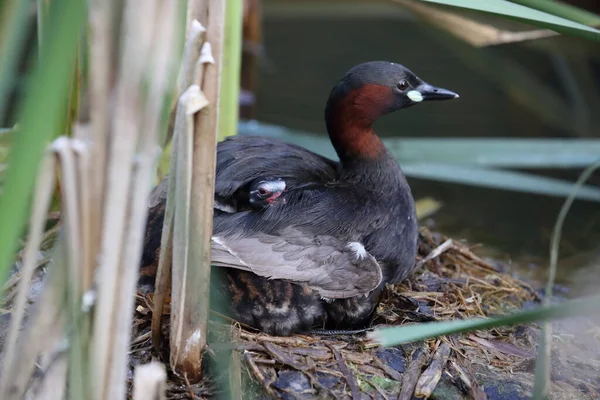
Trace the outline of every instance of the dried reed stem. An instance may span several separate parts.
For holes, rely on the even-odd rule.
[[[11,366],[8,377],[9,381],[7,391],[9,395],[5,399],[22,399],[25,395],[26,389],[36,364],[36,360],[39,355],[49,352],[64,332],[63,323],[64,325],[65,294],[67,279],[66,249],[65,244],[64,232],[61,232],[56,242],[50,259],[52,260],[44,289],[33,307],[31,316],[19,342],[17,351],[19,355]]]
[[[432,394],[441,378],[444,369],[451,353],[451,349],[449,345],[443,342],[442,342],[433,355],[431,363],[421,375],[418,380],[415,388],[414,395],[420,398],[429,398]]]
[[[80,258],[79,271],[81,288],[82,292],[89,290],[92,284],[95,262],[93,250],[98,247],[93,246],[92,235],[93,223],[92,225],[93,204],[93,196],[92,192],[93,182],[92,168],[93,148],[87,140],[81,138],[72,142],[72,148],[77,166],[78,207],[79,211],[77,222],[80,228]],[[87,133],[86,129],[80,125],[76,124],[73,129],[74,135],[82,137],[84,132]]]
[[[54,142],[52,148],[61,165],[63,228],[54,249],[53,260],[43,291],[36,304],[23,338],[18,342],[16,337],[23,318],[24,306],[45,219],[54,178],[54,166],[45,164],[39,176],[35,206],[15,316],[9,337],[7,359],[15,363],[5,363],[0,395],[10,393],[11,398],[62,398],[67,387],[71,398],[124,399],[126,395],[127,360],[138,270],[147,213],[147,203],[156,157],[157,141],[163,106],[173,80],[174,52],[177,48],[178,2],[151,0],[125,0],[125,12],[122,20],[123,44],[114,92],[111,94],[114,46],[118,44],[114,21],[118,19],[116,3],[96,0],[89,7],[92,30],[92,136],[84,124],[75,126],[76,139],[60,138]],[[97,295],[98,303],[94,319],[92,349],[88,348],[92,321],[88,313]],[[100,253],[97,289],[91,290],[97,258]],[[109,114],[109,97],[114,97],[114,116]],[[37,363],[42,373],[32,379],[32,372]],[[54,162],[54,154],[47,163]]]
[[[122,27],[123,43],[115,93],[115,113],[112,124],[107,168],[107,180],[102,241],[102,258],[99,268],[97,319],[94,328],[94,348],[92,361],[95,374],[95,397],[101,399],[119,399],[125,396],[125,382],[127,363],[127,354],[138,264],[141,253],[141,241],[146,210],[144,197],[148,195],[150,184],[148,169],[152,166],[155,154],[156,114],[148,121],[144,120],[150,115],[150,110],[146,111],[143,95],[148,59],[154,59],[152,33],[161,17],[157,0],[148,1],[126,0]],[[164,20],[159,23],[169,24],[169,30],[176,21]],[[156,109],[155,103],[150,102],[152,111]],[[141,135],[142,130],[150,130],[145,135]],[[160,40],[155,43],[165,44]]]
[[[189,241],[195,245],[190,248],[187,268],[185,300],[187,306],[184,314],[189,321],[186,345],[186,351],[189,357],[198,357],[198,365],[201,360],[201,353],[206,345],[207,339],[210,302],[211,246],[213,219],[214,186],[219,113],[221,60],[224,26],[224,1],[208,0],[209,18],[207,24],[206,43],[203,47],[200,62],[207,63],[201,82],[203,91],[210,104],[195,115],[194,128],[194,142],[192,160],[193,169],[191,186],[190,219]],[[208,46],[212,46],[212,55]],[[193,343],[195,347],[187,347]]]
[[[82,263],[80,239],[81,235],[80,216],[80,208],[78,192],[77,174],[79,170],[76,165],[75,155],[73,149],[76,139],[71,140],[65,137],[59,137],[53,144],[53,148],[57,155],[61,166],[62,184],[61,189],[67,254],[66,255],[67,272],[70,278],[70,284],[66,286],[66,296],[68,304],[68,320],[72,329],[76,326],[80,315],[80,301],[83,296],[81,267]],[[70,338],[70,367],[69,372],[71,376],[69,388],[70,396],[76,398],[83,396],[88,389],[87,372],[85,357],[86,350],[83,344],[82,333],[81,329],[74,329]]]
[[[13,311],[10,326],[4,346],[5,350],[0,381],[0,398],[4,398],[9,395],[6,390],[10,373],[10,369],[14,368],[13,360],[16,352],[18,336],[25,313],[27,299],[30,288],[30,282],[37,265],[37,253],[40,246],[47,215],[55,183],[55,159],[53,154],[47,154],[40,166],[29,227],[29,238],[25,248],[17,297],[13,307]]]
[[[86,260],[86,268],[89,272],[83,275],[91,278],[91,273],[96,265],[95,256],[98,252],[101,239],[102,215],[104,207],[105,167],[107,156],[110,120],[109,111],[109,99],[114,80],[116,65],[113,48],[115,44],[118,31],[117,20],[118,0],[93,0],[89,2],[89,11],[88,15],[90,32],[89,50],[91,62],[89,67],[90,71],[89,93],[90,115],[93,134],[93,148],[92,165],[90,173],[91,180],[90,211],[90,243],[89,256]],[[85,285],[86,291],[91,286],[91,280],[86,280]]]
[[[65,398],[65,391],[66,387],[65,383],[68,370],[68,362],[66,357],[60,356],[61,357],[57,360],[50,359],[44,374],[44,378],[38,390],[35,399],[38,400],[61,400]]]
[[[154,297],[154,310],[152,318],[152,341],[154,348],[158,351],[160,344],[162,318],[165,298],[169,295],[171,282],[171,273],[173,242],[173,223],[176,198],[176,178],[168,178],[166,182],[161,183],[168,185],[160,250]],[[179,93],[183,94],[194,81],[195,65],[200,53],[200,49],[205,29],[198,21],[193,21],[188,29],[188,34],[185,45],[180,75],[180,82]],[[171,175],[179,176],[176,172],[178,167],[180,142],[184,140],[183,136],[186,129],[185,105],[181,104],[180,97],[176,110],[170,167]]]
[[[118,331],[123,332],[118,337],[120,348],[124,351],[128,348],[129,343],[135,294],[139,263],[142,250],[144,232],[148,209],[148,197],[158,151],[158,131],[162,106],[166,98],[173,75],[174,46],[176,33],[177,2],[160,2],[156,4],[154,19],[160,19],[161,23],[156,26],[145,25],[153,31],[141,33],[154,45],[152,51],[155,63],[151,66],[149,95],[145,104],[144,117],[142,121],[142,131],[140,136],[132,180],[128,214],[129,218],[127,229],[126,238],[121,261],[123,278],[121,282],[121,290],[120,299],[128,305],[127,310],[121,312],[118,321]],[[115,375],[113,380],[124,383],[125,371],[121,371],[122,375]]]
[[[438,7],[428,5],[412,0],[394,0],[414,13],[419,17],[449,32],[456,37],[475,47],[481,47],[539,39],[559,35],[555,32],[547,29],[541,29],[519,32],[513,32],[499,29],[493,26],[481,23],[462,16],[454,12],[444,11]]]
[[[184,56],[184,78],[181,83],[190,85],[182,93],[179,99],[175,123],[174,141],[178,145],[173,147],[173,152],[177,154],[175,173],[175,179],[170,180],[170,185],[175,184],[173,223],[172,305],[170,338],[171,348],[170,362],[172,367],[179,369],[182,358],[180,354],[185,345],[181,345],[184,326],[183,308],[186,304],[182,297],[185,292],[187,259],[189,248],[189,216],[191,185],[191,158],[193,134],[193,114],[199,110],[193,105],[201,95],[199,86],[194,84],[195,66],[200,54],[200,47],[204,29],[198,21],[193,20],[191,26]]]
[[[199,381],[201,376],[201,353],[206,345],[210,294],[210,246],[212,234],[214,179],[220,79],[220,57],[223,37],[224,5],[222,1],[214,0],[196,1],[194,10],[199,13],[208,9],[207,38],[198,61],[196,76],[210,106],[188,110],[186,129],[187,136],[177,140],[178,157],[176,183],[180,199],[175,206],[173,253],[173,261],[171,331],[171,365],[193,382]],[[196,97],[201,93],[198,86],[193,85],[187,89],[182,98],[181,107],[189,106],[191,102],[202,102],[202,97]],[[217,56],[217,61],[213,57],[213,51]]]
[[[36,307],[40,307],[25,337],[19,344],[21,355],[20,361],[11,380],[13,386],[7,391],[18,398],[24,393],[33,365],[33,361],[37,355],[46,356],[52,352],[65,330],[62,323],[65,309],[62,303],[66,296],[69,320],[68,338],[71,366],[69,370],[78,379],[72,379],[69,388],[71,396],[82,397],[86,387],[85,372],[85,349],[82,343],[81,331],[76,328],[80,315],[81,283],[80,266],[82,262],[79,241],[80,234],[79,217],[78,173],[80,169],[75,156],[76,150],[81,153],[85,153],[85,149],[79,141],[61,137],[50,146],[54,154],[45,161],[38,182],[43,188],[36,193],[36,204],[45,203],[45,210],[36,210],[36,214],[43,211],[42,220],[47,210],[54,183],[55,163],[54,156],[58,159],[61,168],[64,224],[64,232],[55,249],[65,251],[55,264],[51,276],[63,276],[66,272],[70,277],[69,286],[65,285],[66,279],[49,279],[42,298],[38,300]],[[63,373],[67,369],[59,366],[65,361],[61,360],[58,367],[50,365],[51,373],[42,375],[41,387],[66,387]],[[31,275],[27,270],[33,267],[27,266],[23,275],[20,297],[27,296],[29,282]],[[33,240],[26,252],[38,252],[40,237]],[[12,330],[19,330],[21,315],[13,321]],[[42,226],[32,229],[32,235],[41,235]],[[17,313],[24,311],[24,307],[17,304]],[[26,258],[32,256],[26,253]],[[8,373],[6,379],[10,379]]]

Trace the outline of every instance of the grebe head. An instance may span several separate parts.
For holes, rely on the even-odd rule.
[[[250,205],[256,208],[261,208],[267,206],[275,201],[284,191],[286,187],[284,179],[273,177],[256,178],[251,184],[250,187],[249,199]]]
[[[448,90],[432,86],[415,75],[412,71],[400,64],[381,61],[376,61],[360,64],[351,69],[338,83],[332,90],[326,106],[325,117],[328,131],[333,144],[341,160],[355,158],[376,158],[381,154],[383,146],[370,127],[382,115],[427,101],[440,100],[446,100],[458,98],[458,94]]]

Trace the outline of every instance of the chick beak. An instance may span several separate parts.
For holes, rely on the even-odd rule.
[[[456,93],[446,89],[435,87],[426,83],[423,83],[415,89],[408,92],[407,95],[412,101],[417,102],[436,100],[446,100],[455,99],[460,96]]]

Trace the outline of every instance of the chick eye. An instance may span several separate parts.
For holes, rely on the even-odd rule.
[[[263,196],[268,194],[268,191],[267,190],[263,188],[259,188],[258,191],[259,195],[263,195]]]
[[[403,79],[397,84],[397,88],[401,91],[402,91],[406,90],[409,86],[409,83],[404,79]]]

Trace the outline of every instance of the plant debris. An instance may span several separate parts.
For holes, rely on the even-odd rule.
[[[230,324],[231,320],[211,321],[211,330],[217,338],[209,346],[208,357],[222,359],[221,350],[228,348],[241,354],[245,379],[254,382],[248,398],[340,398],[409,399],[416,395],[441,399],[471,398],[478,399],[526,399],[532,386],[537,331],[527,326],[504,327],[389,348],[381,348],[369,341],[364,333],[340,334],[331,331],[326,334],[298,334],[288,337],[270,336],[239,324]],[[540,302],[541,296],[530,285],[508,274],[477,256],[464,244],[422,229],[420,234],[418,263],[422,265],[402,284],[388,286],[372,322],[372,327],[469,318],[505,314]],[[132,345],[132,365],[149,361],[152,353],[149,334],[153,296],[139,293]],[[168,385],[168,398],[202,398],[214,394],[217,386],[210,378],[194,386],[170,372]],[[557,399],[567,398],[582,387],[582,382],[554,385],[553,397]],[[593,380],[593,370],[586,379],[579,374],[577,380],[584,380],[590,399],[600,394],[600,382]],[[168,341],[168,303],[162,341]],[[230,342],[231,330],[235,331],[238,340]],[[600,365],[595,362],[597,377]],[[166,353],[159,356],[168,361]]]
[[[152,294],[137,293],[130,347],[129,396],[131,399],[135,367],[158,360],[166,365],[167,380],[166,385],[167,399],[205,399],[220,394],[228,381],[234,381],[245,398],[336,398],[408,399],[414,396],[436,399],[529,399],[532,387],[538,331],[535,326],[521,325],[448,336],[390,348],[382,348],[367,339],[366,330],[343,334],[332,331],[283,337],[269,336],[214,312],[210,325],[211,336],[206,354],[202,381],[195,383],[177,374],[168,367],[170,299],[166,299],[162,326],[161,349],[158,355],[152,347],[151,325],[154,303]],[[388,285],[369,328],[385,326],[498,315],[538,305],[542,296],[529,284],[508,274],[506,266],[480,259],[463,243],[423,229],[420,234],[418,262],[422,264],[405,283]],[[552,398],[557,399],[581,398],[586,399],[600,398],[600,322],[585,318],[571,318],[554,322],[552,369]],[[9,295],[3,305],[6,318],[0,319],[0,334],[10,320],[12,302]],[[242,364],[236,375],[223,371],[223,360],[233,359],[233,364]],[[33,303],[45,274],[40,266],[36,285],[28,303]],[[10,293],[19,279],[18,269],[6,289]]]

